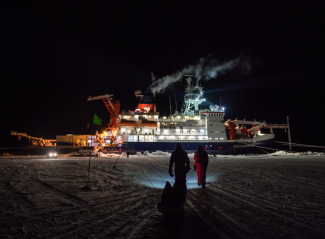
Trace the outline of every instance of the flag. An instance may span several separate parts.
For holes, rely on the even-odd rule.
[[[102,121],[102,119],[101,119],[95,114],[94,113],[93,124],[100,125],[101,125]]]

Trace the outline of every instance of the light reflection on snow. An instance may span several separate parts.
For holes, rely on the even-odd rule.
[[[175,177],[170,177],[167,173],[165,177],[163,178],[158,175],[151,175],[147,178],[146,176],[143,176],[135,181],[135,183],[146,187],[159,189],[163,189],[165,186],[167,181],[169,181],[171,185],[173,185],[175,181]],[[187,177],[187,181],[186,186],[187,184],[187,189],[191,189],[202,188],[202,186],[198,186],[197,183],[197,179],[196,175],[188,175]],[[217,176],[215,175],[207,175],[206,180],[206,184],[208,184],[212,182],[217,180]]]

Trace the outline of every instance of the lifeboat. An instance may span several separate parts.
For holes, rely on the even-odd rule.
[[[154,104],[143,103],[139,103],[137,109],[134,111],[139,112],[150,112],[148,111],[156,112],[156,105]]]

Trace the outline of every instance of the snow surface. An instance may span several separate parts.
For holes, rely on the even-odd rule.
[[[293,156],[291,155],[298,156],[324,156],[324,153],[320,152],[310,152],[312,151],[304,152],[291,152],[281,151],[277,151],[273,153],[270,154],[273,155],[286,155]]]
[[[167,181],[174,182],[168,174],[169,156],[151,154],[147,156],[130,155],[129,160],[124,156],[119,158],[116,169],[112,168],[119,155],[105,155],[91,159],[90,179],[89,188],[86,187],[89,158],[61,155],[56,159],[48,159],[44,156],[16,157],[0,157],[0,238],[325,238],[325,185],[325,156],[316,157],[283,155],[227,156],[210,157],[207,179],[208,184],[205,190],[196,186],[196,174],[192,169],[188,174],[188,193],[184,211],[182,215],[164,216],[155,209],[159,194]]]

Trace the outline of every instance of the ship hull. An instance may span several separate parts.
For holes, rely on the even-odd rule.
[[[261,153],[265,153],[270,152],[266,149],[271,147],[273,142],[274,136],[269,137],[263,137],[262,139],[250,140],[229,140],[218,142],[211,142],[205,141],[197,142],[180,142],[184,150],[189,153],[193,153],[197,151],[199,145],[202,145],[205,150],[210,154],[238,154]],[[139,152],[145,152],[143,151],[153,152],[158,151],[171,152],[175,151],[176,141],[174,142],[130,142],[126,143],[122,149],[124,151],[128,151],[132,154]]]

